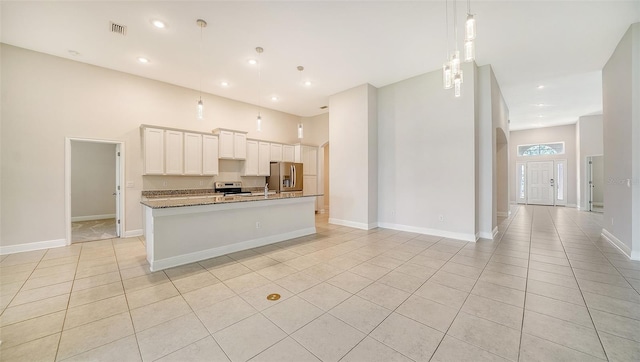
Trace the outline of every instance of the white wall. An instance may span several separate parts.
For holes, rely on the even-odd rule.
[[[620,41],[615,50],[603,69],[604,172],[606,181],[604,196],[605,201],[604,226],[603,233],[634,260],[640,260],[640,198],[640,22],[631,26]]]
[[[589,192],[587,172],[586,157],[593,156],[602,155],[604,151],[603,134],[603,115],[592,115],[580,117],[576,125],[577,148],[578,152],[577,159],[577,174],[578,178],[577,183],[577,203],[581,209],[588,209],[588,198]]]
[[[312,117],[302,117],[301,122],[303,125],[304,135],[303,133],[304,138],[298,141],[305,145],[320,146],[329,141],[329,112]]]
[[[514,131],[510,131],[509,148],[510,157],[509,162],[509,181],[510,185],[515,185],[515,179],[516,162],[541,161],[567,159],[567,206],[572,207],[577,207],[577,201],[576,134],[576,124],[567,125],[526,130]],[[545,143],[550,142],[565,142],[565,153],[559,155],[519,157],[517,151],[518,145]],[[510,190],[510,202],[515,203],[517,199],[515,186],[512,186]]]
[[[377,208],[373,209],[377,202],[377,159],[375,146],[377,134],[376,121],[376,89],[369,85],[365,84],[331,96],[329,100],[330,107],[329,141],[331,146],[330,179],[330,215],[329,222],[344,225],[367,229],[377,226]]]
[[[65,137],[118,140],[126,143],[125,180],[134,184],[133,188],[126,189],[124,231],[142,230],[140,199],[142,184],[142,154],[140,148],[140,124],[150,124],[206,132],[219,127],[248,131],[248,137],[292,144],[298,142],[296,129],[301,117],[270,110],[261,110],[264,120],[262,133],[255,132],[255,118],[257,110],[255,106],[208,94],[203,95],[206,120],[198,121],[195,116],[197,91],[102,68],[2,44],[1,64],[2,70],[2,119],[1,202],[2,226],[0,244],[4,246],[44,241],[58,241],[65,238],[64,211],[64,148]],[[189,178],[198,186],[200,178]]]
[[[462,239],[475,240],[475,97],[474,93],[476,68],[474,64],[464,64],[463,69],[465,74],[461,98],[455,98],[452,90],[443,90],[440,70],[431,72],[383,87],[378,90],[378,216],[380,226],[441,235]],[[332,163],[337,162],[341,158],[332,140]],[[335,191],[332,175],[332,193]],[[444,221],[438,221],[441,214]],[[332,117],[335,109],[331,106]],[[332,171],[339,168],[332,166]],[[332,211],[334,206],[332,197]]]
[[[116,204],[114,195],[116,183],[116,144],[71,141],[71,215],[73,220],[92,220],[99,219],[107,215],[116,215]]]
[[[486,65],[478,68],[478,83],[476,88],[477,98],[477,113],[478,121],[476,127],[476,140],[477,144],[476,151],[476,184],[477,188],[476,195],[476,233],[482,238],[492,238],[492,232],[497,225],[497,212],[507,212],[506,197],[509,184],[505,180],[508,161],[504,160],[508,155],[508,149],[503,149],[499,153],[498,141],[507,145],[509,134],[508,116],[509,112],[494,73],[490,65]],[[497,137],[497,132],[504,132],[505,139]],[[502,207],[498,207],[501,202]]]

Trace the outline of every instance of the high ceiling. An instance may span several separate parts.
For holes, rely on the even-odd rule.
[[[202,91],[306,117],[321,114],[331,95],[364,83],[379,87],[441,68],[445,55],[445,1],[261,1],[255,2],[233,1],[222,2],[190,1],[130,1],[38,2],[1,1],[1,39],[4,43],[195,89],[202,83]],[[598,113],[602,111],[601,70],[630,24],[640,21],[640,1],[471,1],[472,12],[476,14],[478,36],[476,44],[478,65],[492,64],[510,111],[511,130],[572,123],[581,115]],[[110,21],[127,26],[126,36],[111,33]],[[256,46],[265,48],[259,58],[261,75],[259,79],[257,66],[248,64],[248,59],[257,57]],[[459,29],[466,15],[466,1],[458,1]],[[200,17],[209,23],[201,34],[196,22]],[[155,18],[166,22],[166,28],[158,29],[151,24]],[[138,57],[149,58],[148,64],[139,63]],[[313,82],[309,87],[300,83],[306,80]],[[295,68],[304,65],[303,73]]]

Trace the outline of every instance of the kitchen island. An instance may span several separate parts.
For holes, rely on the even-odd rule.
[[[315,196],[300,196],[293,194],[277,194],[273,195],[224,198],[218,195],[202,195],[187,197],[172,197],[141,200],[143,206],[147,257],[151,271],[155,271],[199,261],[222,255],[270,244],[315,233]]]

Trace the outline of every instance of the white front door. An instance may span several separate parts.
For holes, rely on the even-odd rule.
[[[540,162],[527,162],[527,176],[528,192],[527,203],[529,204],[546,205],[554,205],[554,161],[542,161]]]

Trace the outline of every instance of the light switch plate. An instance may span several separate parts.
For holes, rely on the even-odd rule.
[[[135,187],[135,183],[132,181],[127,181],[126,183],[126,187],[129,188],[133,188]]]

